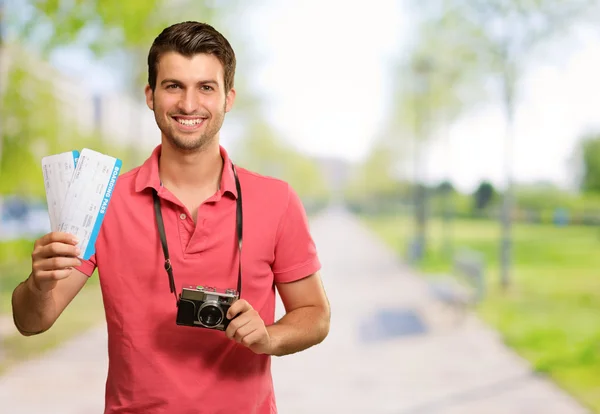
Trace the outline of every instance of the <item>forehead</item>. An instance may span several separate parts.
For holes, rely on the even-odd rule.
[[[200,81],[214,80],[222,84],[224,79],[224,71],[223,66],[219,60],[214,55],[203,53],[196,54],[191,56],[185,56],[176,52],[167,52],[160,56],[157,68],[157,82],[159,83],[164,79],[174,79],[184,83],[196,83]]]

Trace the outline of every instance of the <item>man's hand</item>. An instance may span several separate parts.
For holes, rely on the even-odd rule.
[[[37,290],[44,293],[48,292],[54,288],[59,280],[68,277],[73,267],[81,266],[81,260],[77,258],[80,252],[76,247],[77,241],[74,236],[67,233],[56,232],[52,232],[38,239],[35,243],[32,255],[32,282]]]
[[[272,346],[271,339],[263,320],[258,313],[246,300],[240,299],[235,302],[229,309],[226,315],[228,319],[236,318],[230,322],[226,332],[227,337],[234,340],[248,348],[257,354],[271,354]]]

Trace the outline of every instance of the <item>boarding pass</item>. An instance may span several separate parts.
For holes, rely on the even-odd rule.
[[[69,233],[75,236],[79,241],[77,247],[81,250],[80,258],[87,260],[95,253],[95,244],[117,180],[122,166],[122,160],[85,148],[81,151],[67,189],[65,197],[60,211],[56,231]]]
[[[71,180],[79,157],[79,151],[71,151],[63,153],[52,155],[42,158],[42,169],[49,215],[51,230],[56,232],[59,224],[60,216],[66,195]]]

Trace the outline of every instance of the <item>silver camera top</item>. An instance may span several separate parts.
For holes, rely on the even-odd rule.
[[[181,299],[187,299],[200,301],[213,300],[219,297],[221,301],[229,302],[230,303],[239,297],[238,292],[234,289],[218,289],[214,287],[198,285],[197,286],[189,285],[182,288]]]

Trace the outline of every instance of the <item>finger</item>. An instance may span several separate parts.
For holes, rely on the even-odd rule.
[[[249,323],[252,319],[251,317],[250,317],[246,314],[242,314],[230,322],[229,325],[226,330],[226,335],[231,339],[233,339],[238,329],[239,329]]]
[[[42,247],[37,253],[37,257],[54,257],[58,256],[77,257],[81,252],[79,248],[73,245],[60,242],[54,242]]]
[[[82,264],[81,260],[76,258],[64,257],[54,257],[46,259],[37,261],[34,265],[34,270],[39,271],[47,271],[58,270],[80,266]]]
[[[248,347],[252,345],[261,341],[263,337],[263,335],[262,331],[258,329],[254,331],[245,336],[240,342],[243,346]]]
[[[252,309],[251,305],[245,300],[244,299],[240,299],[233,303],[233,304],[229,309],[226,316],[228,319],[232,319],[237,315]]]
[[[45,235],[38,240],[37,244],[40,246],[45,246],[49,244],[57,242],[62,243],[74,245],[78,244],[78,239],[73,235],[69,233],[61,232],[52,232]]]
[[[63,269],[39,272],[36,276],[37,281],[42,283],[45,282],[54,281],[63,279],[67,278],[70,274],[72,270],[71,268],[66,268],[68,269]]]
[[[235,334],[233,340],[234,338],[236,342],[241,343],[243,339],[252,333],[257,330],[257,328],[256,324],[253,324],[249,323],[238,329]]]

